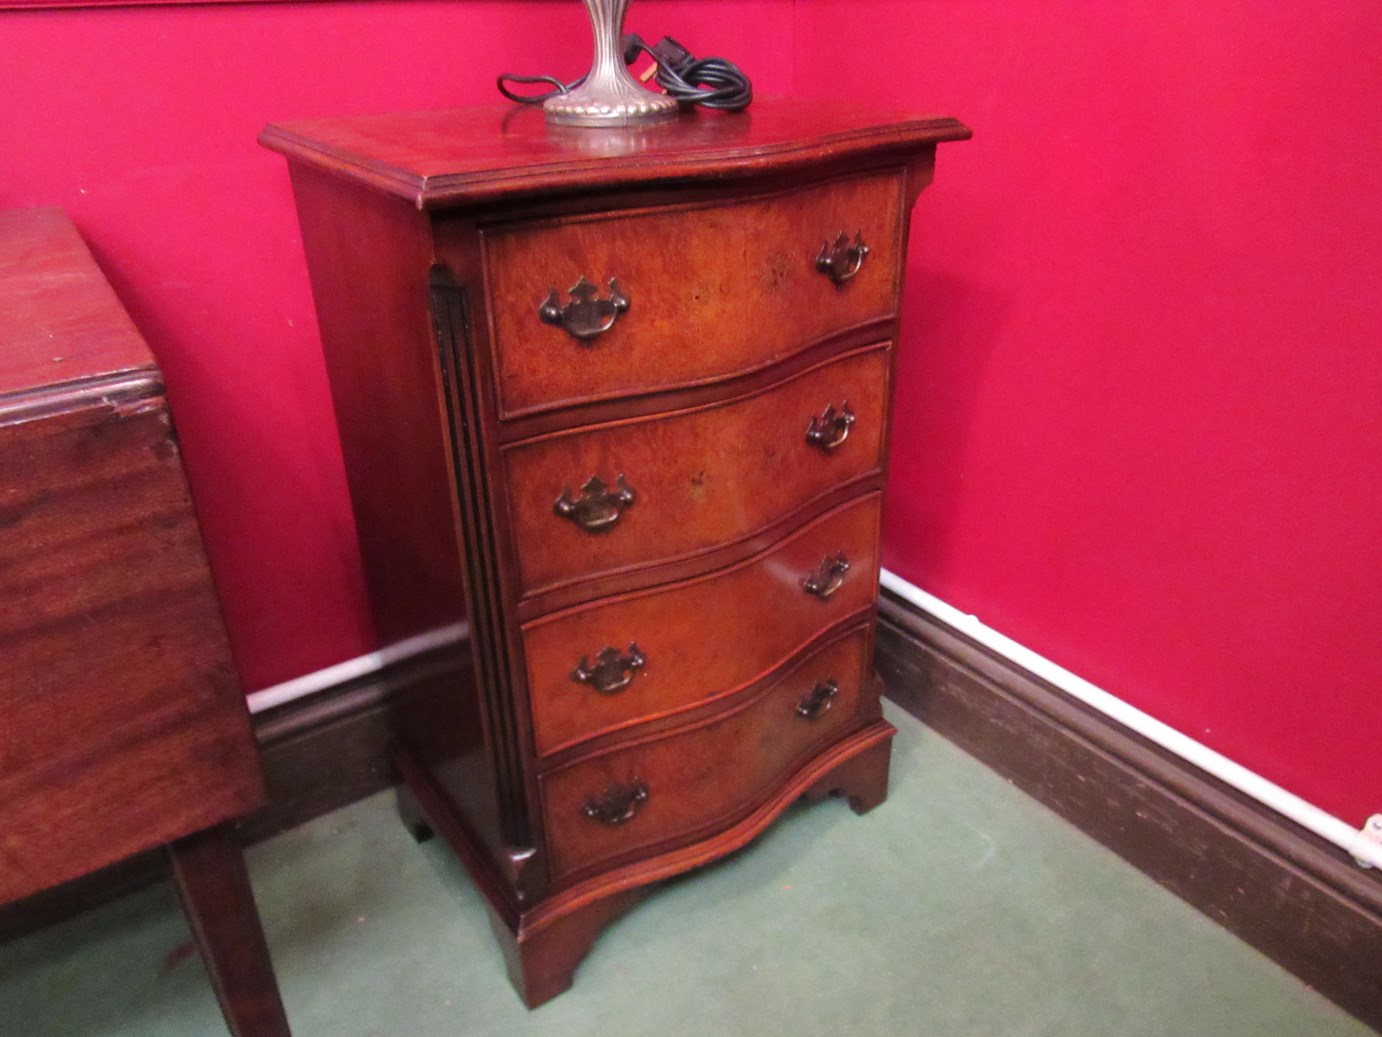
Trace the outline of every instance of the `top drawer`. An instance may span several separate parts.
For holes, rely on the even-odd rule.
[[[494,341],[500,416],[507,418],[566,405],[711,382],[761,368],[824,338],[895,314],[902,233],[902,173],[890,172],[833,181],[770,197],[496,226],[483,231],[484,258]],[[583,281],[598,288],[596,304],[581,309],[568,291]],[[818,259],[831,251],[843,231],[849,238],[828,269]],[[854,247],[857,233],[868,250],[862,257]],[[616,282],[620,304],[612,306],[611,278]]]

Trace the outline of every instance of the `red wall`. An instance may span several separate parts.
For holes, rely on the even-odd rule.
[[[163,367],[242,680],[251,691],[362,653],[374,647],[342,467],[285,163],[255,143],[266,122],[360,111],[383,111],[499,101],[493,81],[499,71],[555,72],[572,79],[590,67],[589,19],[575,0],[380,2],[295,3],[0,13],[0,208],[61,204],[72,215]],[[724,0],[711,4],[670,1],[635,5],[628,27],[654,40],[672,29],[692,49],[752,54],[755,78],[768,91],[789,92],[791,0]]]
[[[974,126],[974,140],[941,149],[936,184],[921,199],[909,280],[884,564],[917,585],[1296,793],[1357,824],[1382,807],[1382,218],[1382,60],[1382,6],[1368,0],[1327,4],[1297,0],[1115,4],[1066,0],[951,0],[947,3],[816,0],[798,5],[796,88],[954,113]]]
[[[1382,7],[1362,0],[1127,4],[1066,0],[723,0],[638,2],[631,27],[741,59],[764,93],[835,94],[958,115],[975,126],[975,140],[943,148],[936,185],[922,197],[909,280],[886,562],[903,576],[1297,793],[1355,822],[1382,806],[1382,716],[1373,701],[1382,684],[1382,563],[1378,241]],[[73,215],[164,365],[241,672],[250,690],[347,658],[373,647],[296,225],[282,161],[253,143],[267,120],[485,101],[499,69],[582,71],[588,57],[583,14],[576,2],[377,1],[0,14],[0,206],[63,204]]]

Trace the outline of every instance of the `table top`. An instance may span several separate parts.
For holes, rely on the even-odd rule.
[[[160,391],[160,378],[152,355],[73,224],[60,208],[38,208],[0,212],[0,425],[13,418],[16,410],[30,411],[43,398],[51,404],[56,397],[77,398],[110,389]]]

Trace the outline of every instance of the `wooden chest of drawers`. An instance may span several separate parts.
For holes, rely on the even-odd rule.
[[[516,987],[531,1006],[563,990],[601,925],[655,881],[743,846],[799,796],[843,792],[860,813],[885,798],[891,728],[881,717],[871,659],[895,332],[911,205],[931,177],[936,143],[969,136],[950,118],[892,119],[818,105],[760,102],[745,116],[700,115],[638,130],[551,129],[537,111],[476,109],[269,126],[261,141],[288,156],[379,634],[385,641],[469,618],[476,685],[405,704],[397,713],[404,813],[446,836],[488,899]]]

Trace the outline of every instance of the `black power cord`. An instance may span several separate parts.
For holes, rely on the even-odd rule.
[[[752,84],[748,77],[734,64],[726,59],[714,57],[697,59],[682,45],[667,35],[650,49],[637,34],[629,34],[623,39],[625,63],[631,63],[639,53],[649,54],[657,65],[655,80],[668,94],[683,103],[721,111],[741,111],[752,102]]]
[[[566,84],[554,77],[545,75],[527,76],[505,73],[501,73],[497,79],[497,86],[500,93],[509,100],[521,104],[539,104],[552,97],[567,93],[573,90],[584,82],[585,76]],[[551,85],[554,89],[539,94],[525,95],[516,93],[507,87],[506,83],[530,84],[543,83]]]
[[[625,64],[632,64],[639,54],[647,53],[655,63],[655,79],[665,92],[684,105],[731,112],[743,110],[752,102],[752,83],[734,63],[722,58],[696,59],[685,47],[670,37],[664,37],[652,48],[637,34],[627,34],[622,39]],[[523,76],[504,73],[497,78],[497,87],[503,96],[518,104],[538,104],[551,97],[570,92],[582,83],[585,77],[568,84],[550,76]],[[519,94],[508,88],[508,84],[547,84],[555,89],[533,95]]]

